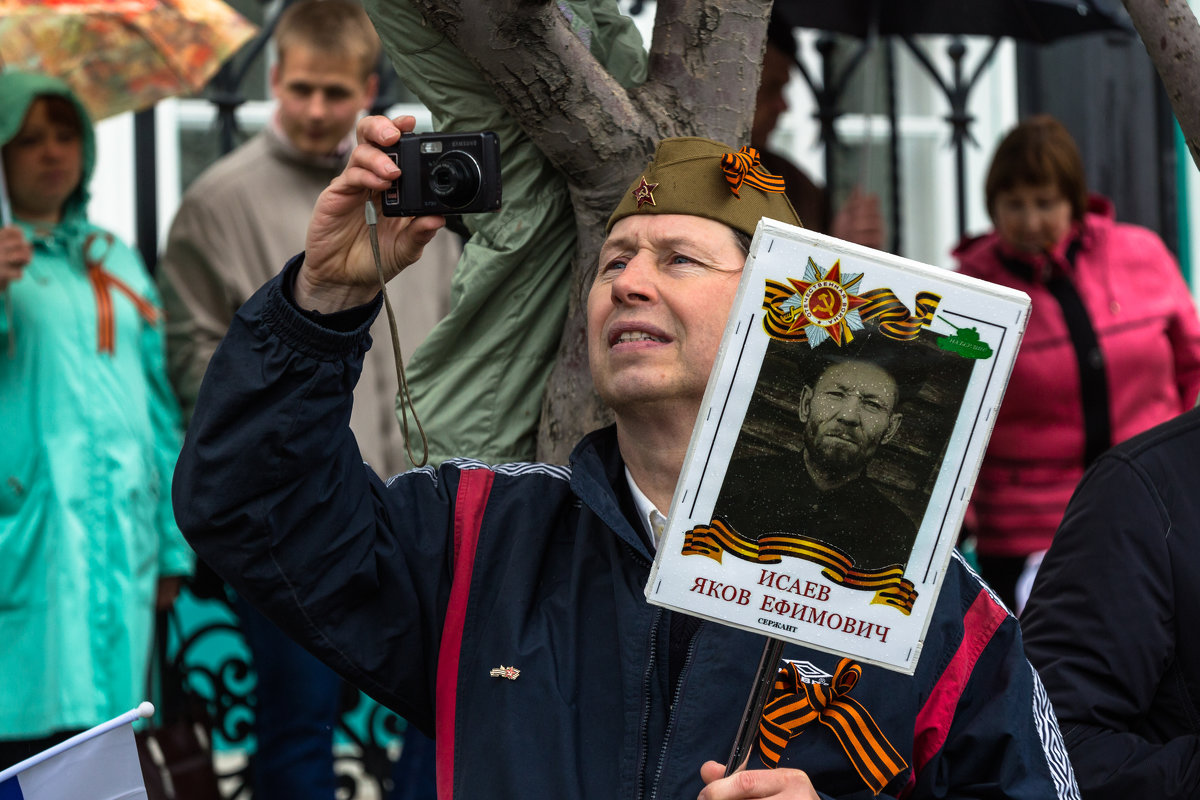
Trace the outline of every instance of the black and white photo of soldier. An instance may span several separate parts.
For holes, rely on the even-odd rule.
[[[929,336],[901,343],[868,328],[843,345],[829,340],[812,349],[807,343],[772,342],[712,516],[748,539],[783,533],[814,540],[850,558],[856,569],[872,571],[907,565],[971,369],[970,360],[932,349]]]

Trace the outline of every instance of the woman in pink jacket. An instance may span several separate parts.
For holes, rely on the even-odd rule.
[[[1025,291],[1032,299],[1032,314],[977,482],[969,518],[983,576],[1019,612],[1016,583],[1027,566],[1034,570],[1057,528],[1068,501],[1086,466],[1107,448],[1192,407],[1200,390],[1200,324],[1189,290],[1163,240],[1147,229],[1115,222],[1109,200],[1087,194],[1082,161],[1073,139],[1059,121],[1042,114],[1017,125],[997,147],[986,181],[986,201],[995,231],[963,242],[955,250],[960,272]]]

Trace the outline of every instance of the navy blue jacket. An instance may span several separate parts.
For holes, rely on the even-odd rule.
[[[1041,567],[1022,621],[1026,631],[1026,651],[1046,681],[1085,798],[1140,797],[1168,800],[1200,797],[1200,640],[1194,627],[1200,617],[1200,410],[1193,409],[1110,450],[1095,463],[1079,485]]]
[[[698,768],[707,759],[726,761],[762,649],[763,637],[717,624],[701,622],[677,667],[679,689],[672,693],[669,637],[672,614],[644,601],[652,554],[636,528],[613,429],[590,434],[575,450],[570,468],[525,464],[494,467],[461,459],[394,477],[385,484],[363,465],[346,421],[370,320],[339,314],[340,333],[297,312],[275,279],[243,307],[209,367],[174,483],[174,501],[180,525],[198,552],[241,594],[353,683],[436,738],[441,798],[694,798],[701,788]],[[1051,798],[1076,796],[1060,738],[1039,681],[1023,655],[1016,623],[956,556],[942,590],[915,677],[867,666],[850,695],[866,709],[905,764],[883,790],[883,796]],[[817,723],[789,741],[780,764],[805,770],[826,797],[871,797],[831,729]],[[783,654],[833,674],[838,657],[789,645]]]

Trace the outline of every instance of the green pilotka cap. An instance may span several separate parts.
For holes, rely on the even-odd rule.
[[[784,180],[762,168],[757,150],[749,146],[737,150],[714,140],[696,137],[679,137],[662,140],[657,146],[651,162],[630,186],[607,223],[606,233],[620,220],[633,214],[682,214],[710,218],[753,237],[759,219],[766,217],[799,226],[803,225],[784,192]]]

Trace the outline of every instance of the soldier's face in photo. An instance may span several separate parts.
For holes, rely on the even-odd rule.
[[[884,369],[867,361],[850,361],[830,365],[811,387],[805,387],[801,394],[798,413],[803,426],[803,434],[808,461],[812,466],[827,472],[849,474],[861,471],[869,462],[880,445],[891,439],[899,425],[901,415],[895,411],[899,399],[896,382]]]

